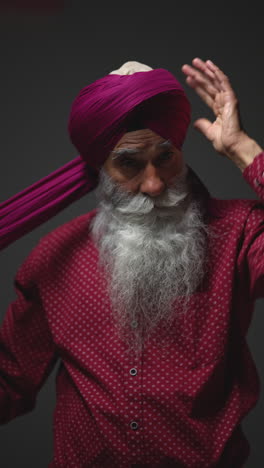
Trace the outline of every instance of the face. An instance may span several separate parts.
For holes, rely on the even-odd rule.
[[[146,195],[153,197],[161,195],[166,188],[172,183],[174,178],[179,175],[183,168],[183,164],[182,152],[176,148],[168,141],[149,129],[144,129],[125,133],[110,154],[103,167],[111,178],[125,189],[135,194],[140,192]]]

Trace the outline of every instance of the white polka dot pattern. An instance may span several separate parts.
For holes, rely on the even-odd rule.
[[[167,334],[160,338],[159,329],[146,345],[141,356],[135,357],[118,338],[112,315],[104,277],[98,268],[98,252],[89,235],[89,223],[97,210],[77,218],[44,237],[19,270],[16,280],[18,298],[9,308],[0,331],[0,416],[3,423],[33,408],[37,392],[57,359],[61,362],[57,376],[57,400],[54,418],[54,456],[49,468],[120,467],[178,467],[203,468],[215,466],[226,468],[241,467],[249,455],[249,446],[239,423],[256,403],[259,396],[259,378],[246,341],[246,334],[251,320],[255,298],[263,295],[264,269],[264,210],[262,200],[219,200],[212,197],[208,204],[208,223],[215,234],[208,246],[209,270],[200,288],[191,298],[186,320],[178,318]],[[264,200],[264,155],[260,154],[242,175],[254,187],[254,179],[258,179],[257,194]]]

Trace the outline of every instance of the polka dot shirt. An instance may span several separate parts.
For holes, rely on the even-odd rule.
[[[3,423],[34,408],[38,390],[42,385],[56,362],[60,363],[56,378],[56,406],[54,414],[54,454],[48,468],[120,467],[184,467],[197,468],[216,467],[231,468],[242,467],[249,454],[250,447],[241,427],[241,421],[254,406],[259,398],[260,382],[246,339],[256,298],[264,296],[264,153],[260,153],[243,172],[244,179],[256,190],[257,200],[223,200],[212,198],[208,199],[207,220],[213,235],[208,246],[209,268],[202,285],[191,298],[186,320],[178,315],[169,332],[161,338],[159,329],[146,344],[141,354],[136,357],[118,337],[106,291],[106,282],[98,266],[98,252],[90,236],[89,224],[96,210],[72,220],[44,237],[19,269],[15,282],[18,297],[9,307],[0,330],[0,418]]]

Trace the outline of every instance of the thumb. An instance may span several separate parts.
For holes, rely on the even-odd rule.
[[[209,130],[212,124],[213,123],[209,120],[205,118],[200,118],[195,121],[194,124],[193,124],[195,128],[203,134],[204,134],[206,138],[210,139],[209,136]]]

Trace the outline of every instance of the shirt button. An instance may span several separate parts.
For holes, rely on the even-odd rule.
[[[130,368],[130,373],[133,377],[134,376],[137,374],[137,369],[136,368],[132,368],[131,370]]]
[[[132,421],[130,424],[131,429],[133,430],[137,430],[138,428],[138,423],[136,421]]]
[[[135,320],[134,319],[131,323],[131,327],[133,328],[137,328],[138,324],[139,323]]]

